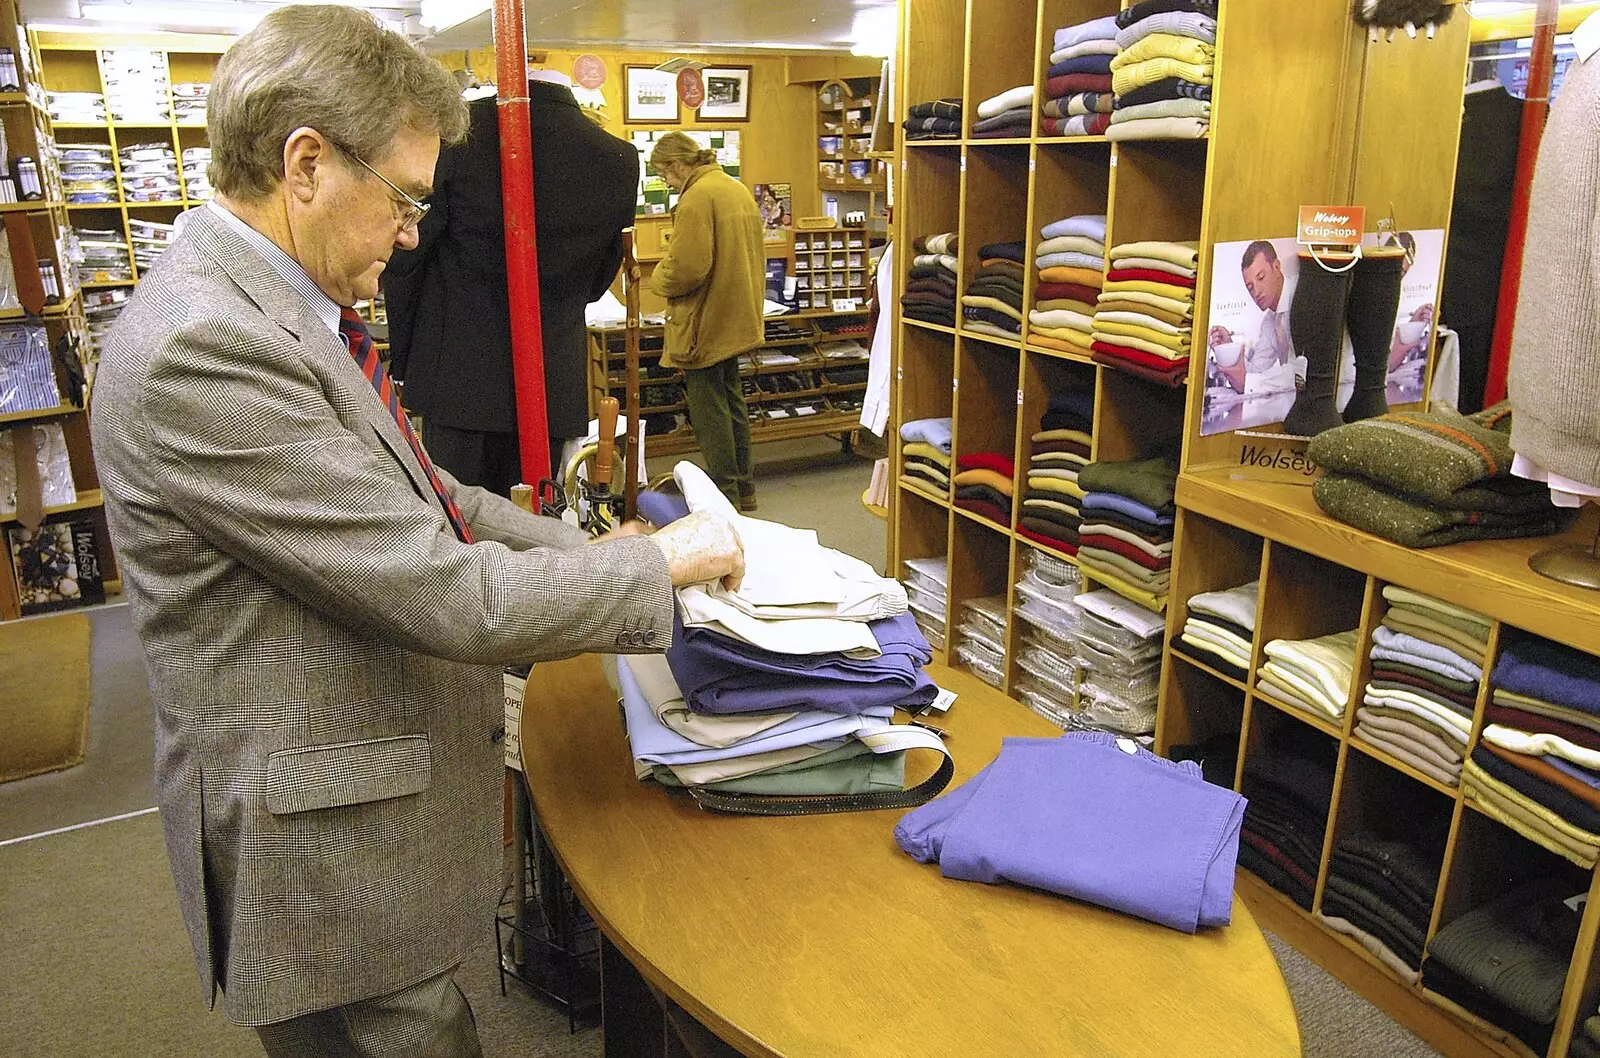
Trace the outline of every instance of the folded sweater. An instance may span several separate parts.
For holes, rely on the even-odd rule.
[[[1192,99],[1171,99],[1115,108],[1111,120],[1112,125],[1137,120],[1173,118],[1195,118],[1209,122],[1211,114],[1211,105],[1209,101]]]
[[[1112,73],[1112,91],[1118,95],[1123,95],[1137,88],[1169,78],[1177,78],[1200,84],[1212,84],[1212,65],[1188,63],[1176,59],[1161,57],[1123,66]]]
[[[1107,217],[1103,215],[1089,215],[1085,214],[1064,218],[1047,224],[1041,231],[1041,238],[1045,240],[1068,236],[1077,236],[1087,238],[1104,246],[1107,232]]]
[[[989,118],[1008,110],[1018,107],[1031,105],[1034,99],[1034,86],[1030,84],[1010,89],[981,102],[977,109],[977,116],[980,120]]]
[[[1118,28],[1126,28],[1152,15],[1167,12],[1193,12],[1215,19],[1218,5],[1216,0],[1141,0],[1114,16]]]
[[[1117,16],[1106,16],[1079,24],[1056,29],[1053,36],[1053,49],[1060,50],[1089,40],[1104,39],[1115,39],[1119,28]]]
[[[1145,61],[1164,58],[1201,66],[1209,66],[1214,62],[1215,50],[1213,46],[1196,38],[1169,33],[1150,33],[1124,47],[1111,62],[1111,69],[1118,70]]]
[[[1211,100],[1211,85],[1198,83],[1177,77],[1169,77],[1116,95],[1117,106],[1130,107],[1171,99],[1183,98],[1205,100]]]
[[[1215,19],[1195,12],[1162,12],[1152,14],[1119,30],[1116,39],[1119,48],[1128,48],[1151,34],[1172,34],[1214,44],[1217,24]]]
[[[1543,536],[1559,532],[1571,524],[1575,512],[1566,512],[1549,505],[1547,489],[1529,499],[1530,510],[1508,513],[1441,506],[1383,486],[1363,476],[1331,472],[1314,482],[1313,496],[1323,511],[1333,518],[1406,547],[1426,548],[1473,540]],[[1318,436],[1314,441],[1349,427],[1340,427]],[[1415,459],[1416,464],[1435,464],[1436,459]]]

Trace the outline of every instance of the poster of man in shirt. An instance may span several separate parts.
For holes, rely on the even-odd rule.
[[[1214,249],[1207,346],[1206,386],[1201,432],[1206,435],[1281,423],[1305,378],[1305,359],[1294,351],[1289,317],[1301,268],[1318,266],[1301,260],[1295,238],[1218,243]],[[1408,249],[1402,294],[1392,333],[1389,362],[1388,401],[1393,406],[1421,401],[1442,261],[1444,232],[1440,229],[1366,235],[1366,245],[1397,242]],[[1338,405],[1347,403],[1354,381],[1354,353],[1346,337],[1339,376]]]

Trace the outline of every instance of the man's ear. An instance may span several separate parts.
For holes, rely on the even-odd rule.
[[[329,164],[332,148],[319,132],[309,127],[300,127],[291,132],[284,143],[283,162],[286,188],[301,202],[308,202],[313,196],[320,180],[325,177],[322,169]]]

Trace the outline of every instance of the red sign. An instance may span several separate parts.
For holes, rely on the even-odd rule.
[[[1301,206],[1297,241],[1302,245],[1313,245],[1354,249],[1361,244],[1365,228],[1365,206]]]
[[[585,54],[577,57],[573,65],[573,79],[576,84],[586,89],[592,90],[600,88],[607,80],[607,71],[603,60],[593,54]]]
[[[698,109],[704,102],[706,97],[704,80],[699,69],[688,67],[679,72],[677,78],[677,93],[683,104],[691,109]]]

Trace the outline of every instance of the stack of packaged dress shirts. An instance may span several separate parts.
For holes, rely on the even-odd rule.
[[[1487,650],[1490,622],[1487,617],[1396,585],[1386,585],[1382,592],[1388,607],[1371,649],[1372,674],[1356,716],[1357,735],[1442,783],[1453,787],[1459,781]]]
[[[153,142],[129,145],[119,150],[121,188],[125,199],[130,202],[178,202],[182,197],[178,174],[178,160],[170,145]]]
[[[1194,244],[1148,241],[1120,245],[1111,250],[1111,268],[1098,298],[1093,325],[1093,349],[1095,361],[1164,385],[1178,386],[1187,379],[1191,343],[1199,254]]]
[[[1079,689],[1079,709],[1074,726],[1108,730],[1127,735],[1148,736],[1154,732],[1158,704],[1162,635],[1165,623],[1161,615],[1108,589],[1081,594],[1074,600],[1082,615],[1074,635],[1076,659],[1085,671]]]
[[[1034,87],[1030,84],[1010,89],[986,100],[979,104],[971,135],[975,138],[1026,138],[1031,135],[1034,105]]]
[[[176,236],[176,226],[173,224],[130,218],[128,225],[133,244],[135,264],[142,273],[152,267],[156,259],[170,245]]]
[[[53,123],[66,124],[105,124],[107,120],[106,102],[103,94],[95,92],[66,92],[48,91],[46,95],[48,112]]]
[[[210,182],[208,173],[211,157],[211,147],[188,147],[182,151],[183,178],[185,197],[192,201],[205,201],[214,197],[214,190]]]
[[[1589,870],[1600,852],[1600,659],[1547,640],[1518,633],[1507,635],[1493,673],[1493,694],[1481,739],[1462,769],[1461,786],[1484,811],[1537,843]]]
[[[102,75],[106,89],[106,104],[115,122],[166,125],[171,121],[170,93],[171,89],[166,52],[146,49],[123,48],[103,50],[100,54]]]
[[[919,628],[935,649],[945,649],[947,641],[948,565],[945,558],[923,558],[904,560],[905,578],[902,582],[907,591],[909,607]]]
[[[1076,658],[1076,631],[1082,614],[1074,600],[1081,589],[1081,576],[1077,567],[1048,554],[1029,549],[1029,568],[1017,585],[1017,616],[1023,621],[1019,662],[1022,673],[1014,688],[1020,700],[1042,716],[1064,728],[1074,727],[1078,708],[1078,690],[1081,668]]]
[[[945,878],[993,883],[1005,881],[1099,905],[1188,933],[1229,923],[1244,801],[1237,793],[1206,783],[1197,764],[1166,760],[1106,733],[1070,732],[1055,739],[1007,738],[997,758],[961,787],[903,817],[894,830],[897,844],[919,863],[937,862]]]
[[[124,282],[133,280],[132,263],[128,246],[120,231],[101,229],[74,229],[82,257],[77,266],[78,283]]]
[[[901,299],[902,315],[918,321],[954,327],[958,294],[957,279],[959,264],[957,235],[953,233],[939,233],[916,238],[913,243],[914,254],[906,289]]]
[[[1327,736],[1308,726],[1287,721],[1268,731],[1264,744],[1247,752],[1241,792],[1248,798],[1238,862],[1309,912],[1319,871],[1334,780],[1333,747]]]
[[[64,192],[67,202],[80,204],[101,203],[115,203],[117,199],[117,185],[111,145],[107,144],[72,143],[58,145],[59,161]]]
[[[901,426],[903,480],[922,491],[943,499],[948,498],[951,491],[952,418],[944,417],[908,421]]]
[[[1143,460],[1089,463],[1079,474],[1078,483],[1083,492],[1078,559],[1086,571],[1109,588],[1151,610],[1164,612],[1169,585],[1173,532],[1175,517],[1176,460],[1160,457]]]
[[[1258,675],[1258,688],[1267,691],[1278,701],[1332,720],[1340,719],[1344,714],[1354,676],[1356,641],[1356,631],[1352,629],[1307,640],[1274,639],[1265,644],[1263,651],[1266,658]]]
[[[1114,15],[1055,30],[1046,78],[1046,97],[1042,104],[1041,136],[1094,136],[1103,134],[1109,126],[1113,100],[1112,93],[1111,61],[1117,50],[1117,25]]]
[[[1029,315],[1029,343],[1045,348],[1088,356],[1092,353],[1092,317],[1104,281],[1106,224],[1104,215],[1079,215],[1055,221],[1041,229],[1042,240],[1035,253],[1035,265],[1039,273],[1034,304]]]
[[[1031,435],[1027,485],[1018,530],[1026,539],[1069,555],[1077,553],[1081,523],[1081,503],[1084,493],[1078,479],[1091,454],[1094,393],[1092,387],[1063,390],[1052,394],[1038,430]]]
[[[641,511],[659,526],[692,510],[713,512],[731,522],[745,547],[746,576],[737,592],[715,583],[682,587],[677,593],[673,641],[665,657],[620,657],[618,665],[627,729],[638,777],[725,792],[780,794],[861,792],[902,787],[904,746],[874,739],[889,731],[896,706],[917,712],[932,703],[938,691],[923,671],[933,653],[910,614],[905,589],[857,560],[820,546],[814,533],[738,515],[702,470],[683,462],[674,471],[682,500],[654,494],[641,498]]]
[[[1339,839],[1333,849],[1320,915],[1331,928],[1358,941],[1403,979],[1416,984],[1433,909],[1444,850],[1440,842],[1429,844],[1415,834],[1394,840],[1359,833]]]
[[[1020,338],[1022,328],[1025,246],[1022,242],[991,243],[978,249],[979,267],[961,300],[965,330],[1006,339]]]
[[[1143,0],[1117,15],[1119,52],[1110,64],[1117,101],[1106,135],[1113,140],[1168,139],[1200,139],[1209,131],[1211,87],[1215,70],[1216,0]]]
[[[104,340],[127,302],[131,290],[124,288],[84,291],[84,309],[89,332],[91,350],[97,357],[103,347]]]
[[[1188,615],[1180,632],[1171,644],[1173,649],[1214,667],[1242,681],[1247,679],[1257,619],[1259,580],[1229,589],[1196,594],[1187,601]]]
[[[956,657],[986,683],[998,689],[1004,685],[1006,628],[1004,595],[970,600],[962,605],[962,620],[957,629]]]
[[[957,460],[957,472],[953,479],[954,499],[957,506],[976,514],[1009,530],[1012,521],[1014,465],[1010,455],[997,452],[966,453]]]
[[[195,124],[204,125],[207,120],[207,106],[210,84],[203,82],[186,82],[172,85],[172,92],[175,110],[174,117],[178,124]]]
[[[1520,1039],[1539,1055],[1549,1050],[1585,906],[1588,878],[1579,881],[1559,876],[1545,876],[1519,886],[1492,901],[1443,924],[1427,946],[1427,958],[1422,975],[1423,985]],[[1569,1058],[1581,1054],[1580,1047],[1568,1051]]]

